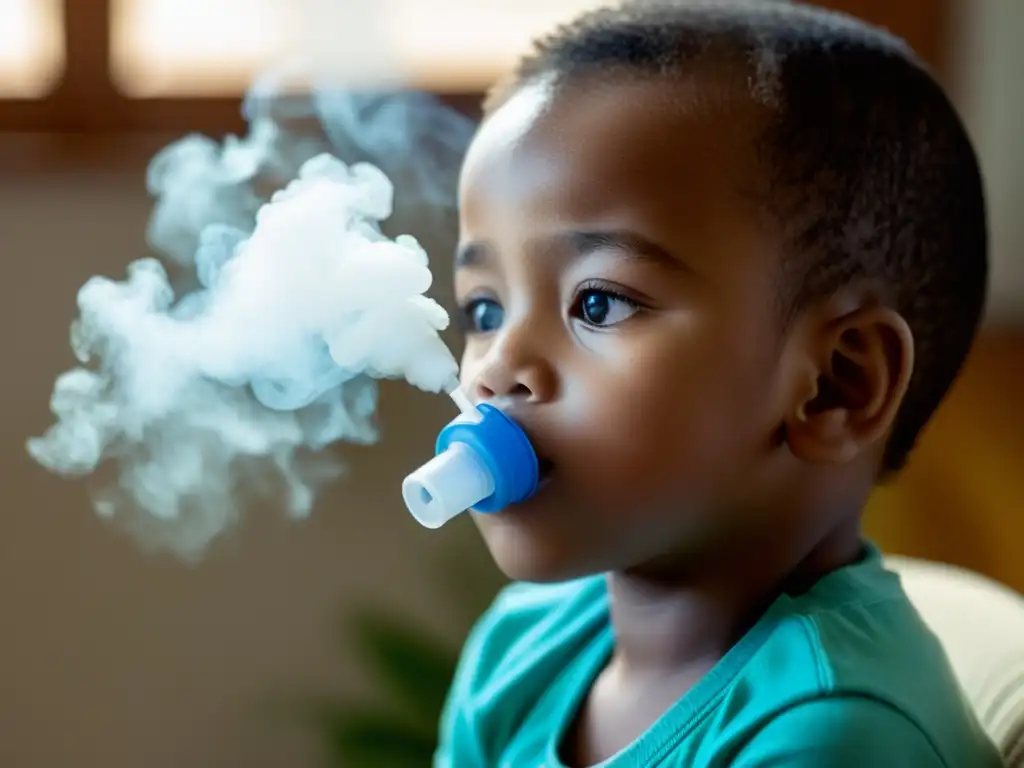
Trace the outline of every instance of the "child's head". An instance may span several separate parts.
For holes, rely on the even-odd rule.
[[[461,227],[455,286],[468,332],[463,381],[482,398],[496,400],[524,425],[551,471],[545,488],[519,509],[477,520],[499,565],[514,578],[548,580],[663,563],[687,567],[697,559],[744,551],[761,543],[798,553],[857,515],[877,477],[899,469],[968,354],[982,310],[987,276],[985,209],[974,149],[945,95],[900,41],[846,17],[780,2],[662,0],[591,13],[545,40],[488,102],[486,118],[465,159],[460,193]]]

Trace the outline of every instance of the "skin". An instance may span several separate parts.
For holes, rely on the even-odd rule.
[[[751,142],[765,116],[726,78],[698,72],[689,83],[633,78],[579,79],[563,90],[541,81],[521,87],[484,121],[467,154],[460,183],[460,242],[454,283],[467,334],[461,382],[473,398],[500,406],[522,425],[551,472],[540,492],[520,506],[474,518],[497,564],[513,580],[551,581],[607,573],[617,649],[592,689],[562,750],[567,765],[589,765],[607,758],[634,740],[713,666],[782,591],[797,592],[860,555],[859,514],[875,480],[882,448],[909,381],[914,342],[903,318],[886,307],[879,286],[857,285],[813,305],[783,329],[775,299],[784,245],[762,214]]]

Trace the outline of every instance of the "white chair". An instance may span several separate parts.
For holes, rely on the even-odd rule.
[[[900,575],[906,593],[924,620],[941,641],[960,682],[982,725],[1001,751],[1008,768],[1024,768],[1024,597],[1005,586],[963,568],[911,558],[891,556],[886,558],[888,567]]]

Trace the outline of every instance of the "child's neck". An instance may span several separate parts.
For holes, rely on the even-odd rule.
[[[618,572],[608,575],[612,619],[616,640],[615,663],[621,673],[638,682],[710,669],[755,623],[779,594],[804,592],[825,575],[856,560],[862,550],[858,521],[854,520],[841,525],[807,551],[782,551],[776,546],[752,545],[747,552],[733,554],[730,558],[717,557],[674,578],[640,572]]]
[[[844,524],[805,551],[781,551],[778,546],[755,544],[726,558],[715,552],[699,566],[693,565],[683,574],[660,567],[611,574],[608,578],[616,646],[613,657],[592,688],[562,748],[563,760],[569,766],[592,765],[603,761],[636,739],[670,706],[694,686],[756,622],[778,594],[806,592],[820,577],[858,559],[861,545],[857,520]]]

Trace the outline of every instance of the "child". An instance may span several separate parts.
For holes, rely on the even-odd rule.
[[[980,319],[987,277],[985,209],[976,158],[957,116],[940,89],[901,42],[844,16],[780,2],[662,1],[590,13],[543,42],[491,101],[462,168],[456,286],[467,333],[463,384],[478,400],[496,403],[524,426],[544,463],[545,485],[528,503],[475,520],[498,565],[513,580],[469,637],[446,707],[435,765],[474,768],[559,766],[988,768],[1002,763],[963,701],[942,651],[859,529],[859,516],[876,481],[898,470],[964,362]]]

